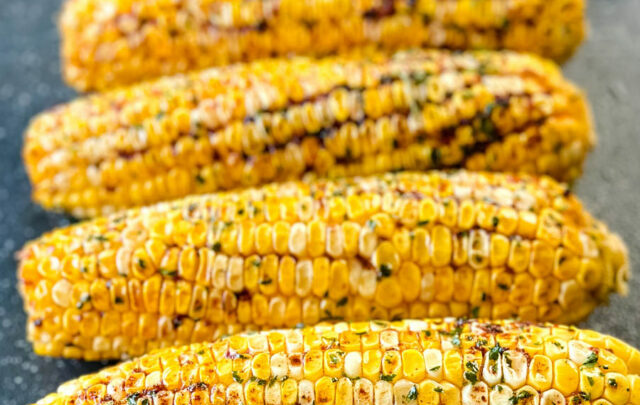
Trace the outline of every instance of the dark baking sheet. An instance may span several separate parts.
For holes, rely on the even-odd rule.
[[[14,252],[26,241],[56,226],[69,223],[65,217],[46,213],[30,202],[28,182],[21,163],[21,135],[30,117],[44,109],[72,98],[75,93],[62,83],[60,76],[57,33],[54,22],[60,5],[59,0],[0,1],[0,300],[0,403],[7,405],[25,404],[38,399],[55,389],[58,384],[68,379],[100,368],[102,364],[36,357],[24,337],[25,319],[16,289]],[[599,135],[599,146],[588,160],[585,175],[577,184],[577,193],[596,216],[602,218],[628,242],[632,262],[637,262],[640,257],[640,138],[638,127],[640,120],[640,0],[591,0],[589,12],[591,25],[590,37],[578,53],[565,67],[566,75],[587,90],[593,109]],[[640,348],[639,277],[632,281],[629,298],[614,297],[608,307],[599,308],[583,326],[620,337]]]

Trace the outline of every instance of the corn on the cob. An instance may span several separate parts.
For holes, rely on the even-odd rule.
[[[377,54],[374,59],[274,60],[211,70],[187,76],[179,76],[78,100],[38,116],[27,131],[24,155],[32,183],[34,199],[46,207],[69,211],[78,216],[91,216],[192,194],[298,178],[307,172],[330,177],[378,173],[398,169],[423,169],[461,166],[475,170],[515,170],[548,174],[566,181],[580,174],[583,158],[594,142],[586,103],[579,90],[563,79],[554,64],[533,57],[506,52],[452,54],[445,51],[423,52],[417,51],[390,56]]]
[[[63,384],[58,391],[39,401],[38,405],[94,404],[179,405],[195,404],[302,405],[490,405],[640,405],[640,352],[616,338],[591,331],[547,324],[446,320],[406,320],[389,323],[381,321],[354,323],[325,324],[307,328],[235,335],[215,342],[159,350],[145,356]]]
[[[19,280],[28,316],[28,337],[40,354],[91,359],[138,355],[153,348],[206,340],[228,333],[254,329],[311,324],[328,319],[356,320],[462,316],[540,320],[567,323],[582,319],[613,290],[625,291],[628,268],[624,244],[602,224],[591,217],[565,187],[546,177],[541,179],[496,173],[403,173],[335,181],[276,184],[235,193],[202,196],[129,211],[56,230],[26,245],[20,253]]]
[[[251,0],[247,1],[227,0],[159,1],[137,0],[69,0],[64,8],[61,21],[63,73],[68,83],[79,90],[101,90],[163,75],[267,57],[297,54],[318,56],[346,52],[364,47],[391,50],[412,47],[440,47],[452,49],[509,49],[536,53],[561,61],[571,55],[584,37],[584,0],[359,0]]]

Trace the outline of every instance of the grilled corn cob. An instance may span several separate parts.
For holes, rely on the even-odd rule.
[[[507,322],[460,321],[446,319],[326,324],[308,328],[235,335],[215,342],[159,350],[145,356],[63,384],[57,392],[39,401],[37,405],[60,405],[86,403],[98,405],[116,404],[157,405],[181,404],[312,405],[394,405],[490,405],[640,405],[640,352],[615,338],[595,332],[562,326]]]
[[[33,187],[33,198],[44,206],[72,212],[76,216],[87,217],[182,196],[298,178],[307,172],[330,177],[378,173],[398,169],[420,169],[462,166],[475,170],[516,170],[548,174],[568,181],[579,175],[584,157],[594,142],[586,104],[580,92],[564,79],[553,64],[533,57],[506,52],[486,52],[459,54],[417,51],[390,56],[376,55],[373,59],[271,60],[170,78],[79,100],[58,107],[37,117],[27,130],[24,156]]]
[[[628,269],[624,245],[599,222],[591,218],[565,187],[552,180],[493,173],[403,173],[343,180],[277,184],[235,193],[202,196],[129,211],[56,230],[26,245],[20,253],[19,279],[28,317],[28,336],[38,354],[93,359],[138,355],[157,347],[207,340],[228,333],[333,320],[396,319],[406,317],[465,316],[572,322],[584,317],[614,289],[624,293]]]
[[[362,48],[397,49],[411,47],[442,47],[452,49],[476,48],[491,49],[503,48],[537,53],[561,61],[571,55],[584,36],[584,0],[348,0],[225,0],[163,1],[133,0],[68,0],[61,19],[63,73],[68,83],[80,90],[101,90],[163,75],[273,56],[285,56],[293,53],[320,56]]]

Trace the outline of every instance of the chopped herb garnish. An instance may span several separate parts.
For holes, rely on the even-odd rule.
[[[323,336],[321,339],[323,346],[325,346],[327,350],[328,349],[332,348],[337,342],[337,339],[335,338],[328,338]]]
[[[588,367],[592,367],[596,365],[598,361],[598,356],[595,352],[591,352],[583,364],[583,366]]]
[[[416,385],[414,384],[409,391],[406,397],[408,400],[413,401],[417,399],[418,397],[418,390]]]
[[[339,300],[336,304],[338,307],[346,305],[348,301],[348,297],[343,297],[343,298]]]
[[[505,290],[505,291],[509,289],[508,285],[501,283],[499,283],[498,286],[501,290]]]
[[[330,310],[326,309],[324,311],[325,317],[320,319],[325,320],[343,320],[343,317],[332,314],[332,313]]]
[[[512,367],[512,361],[508,353],[505,353],[505,358],[506,362],[509,367]]]
[[[264,285],[268,285],[272,283],[272,279],[268,278],[266,279],[260,280],[259,284]]]
[[[428,220],[421,220],[423,221],[418,221],[417,225],[420,226],[424,226],[428,225],[430,221]]]
[[[434,388],[434,391],[438,393],[443,393],[444,391],[442,387],[437,386],[437,387]]]
[[[203,178],[202,175],[198,173],[198,174],[195,175],[195,180],[196,180],[198,184],[204,184],[205,182],[204,176]]]
[[[512,405],[516,405],[522,400],[529,398],[533,396],[530,392],[526,391],[522,391],[508,399]]]
[[[465,371],[464,375],[467,380],[473,385],[478,381],[477,373],[479,372],[478,366],[476,363],[468,361],[465,365],[468,370],[469,371]]]
[[[451,342],[454,346],[459,347],[460,347],[461,343],[459,335],[455,335],[454,337],[453,335]]]
[[[613,378],[609,378],[611,379],[608,379],[608,385],[612,387],[616,388],[618,385],[617,381]]]
[[[440,331],[440,334],[446,336],[452,336],[451,342],[454,346],[459,347],[460,347],[461,343],[460,338],[460,334],[462,331],[461,327],[456,327],[455,329],[450,332],[444,331]]]
[[[221,243],[219,242],[215,242],[212,246],[212,250],[215,252],[220,252],[221,250]]]
[[[78,309],[82,309],[85,303],[87,303],[91,301],[91,296],[88,294],[83,294],[80,299],[80,301],[76,304],[76,308]]]
[[[232,376],[235,382],[236,381],[238,383],[243,383],[243,379],[240,376],[236,370],[233,370],[232,372]]]
[[[138,398],[140,397],[140,393],[133,393],[127,397],[127,404],[130,405],[136,405],[137,403]]]
[[[492,224],[495,229],[498,226],[499,222],[499,218],[495,216],[492,219]]]
[[[494,347],[489,350],[489,359],[493,361],[497,361],[499,358],[500,354],[504,352],[504,350],[500,345],[498,342]]]
[[[159,270],[160,274],[166,276],[170,277],[174,277],[177,276],[178,272],[177,270],[172,270],[161,268]]]
[[[440,165],[442,156],[441,151],[439,148],[433,148],[431,151],[431,160],[434,167],[436,167]]]
[[[472,308],[471,313],[472,317],[474,318],[478,318],[479,316],[479,312],[480,308],[477,306],[476,306]]]
[[[387,277],[391,276],[391,267],[387,264],[381,264],[379,268],[379,278]]]
[[[473,385],[477,382],[477,376],[475,373],[468,371],[467,370],[464,374],[465,378]]]
[[[572,404],[579,404],[586,401],[590,401],[591,397],[590,394],[586,393],[587,392],[580,391],[571,399]]]
[[[435,366],[431,368],[428,370],[434,372],[439,370],[442,367],[440,366]]]
[[[137,261],[138,265],[143,269],[147,268],[146,267],[146,263],[142,258],[138,258]]]
[[[396,374],[384,375],[384,374],[380,376],[380,378],[381,380],[391,382],[396,376]]]

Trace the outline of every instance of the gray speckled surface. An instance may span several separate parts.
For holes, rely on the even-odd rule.
[[[43,109],[72,98],[75,94],[61,82],[58,61],[58,40],[54,22],[59,5],[59,0],[0,1],[0,174],[0,298],[0,381],[1,403],[8,405],[24,404],[37,399],[54,390],[62,381],[99,368],[103,365],[36,357],[24,338],[24,318],[21,301],[16,291],[14,252],[26,241],[55,226],[69,223],[67,218],[46,213],[29,201],[29,187],[20,159],[21,135],[30,117]],[[640,38],[640,0],[591,0],[589,13],[591,25],[591,36],[578,53],[565,67],[566,75],[585,88],[592,104],[599,135],[599,146],[588,160],[585,176],[577,183],[577,192],[591,211],[620,233],[629,245],[632,264],[640,259],[640,196],[640,136],[638,128],[640,121]],[[599,308],[583,326],[618,336],[640,348],[640,316],[637,310],[640,303],[640,276],[631,281],[630,298],[614,297],[608,307]]]

